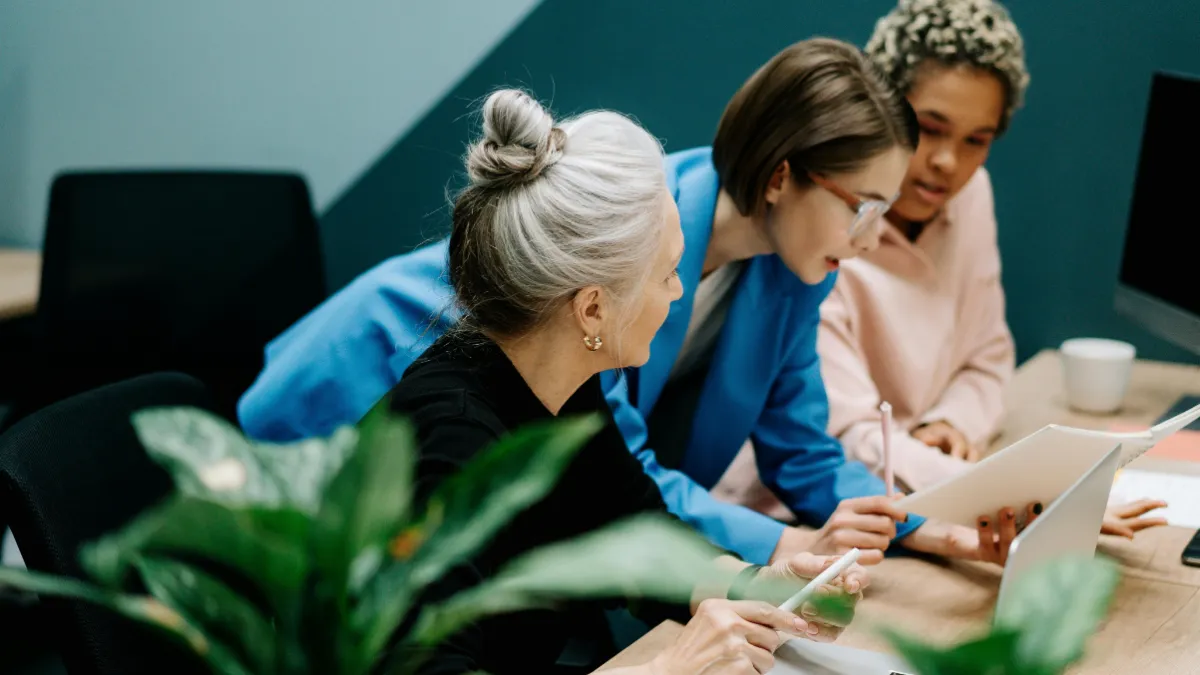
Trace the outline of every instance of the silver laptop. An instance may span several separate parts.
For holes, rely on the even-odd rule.
[[[1105,511],[1121,455],[1121,445],[1117,444],[1052,504],[1013,541],[1002,579],[997,604],[998,610],[1006,600],[1011,602],[1014,586],[1022,576],[1042,563],[1065,555],[1090,555],[1095,553]],[[776,656],[777,663],[770,675],[913,675],[911,669],[898,657],[870,651],[794,638],[778,650]]]
[[[997,610],[1012,598],[1012,589],[1023,575],[1044,562],[1069,555],[1094,555],[1108,502],[1121,457],[1121,444],[1118,443],[1095,464],[1058,499],[1053,502],[1033,523],[1019,534],[1010,547],[997,601]]]

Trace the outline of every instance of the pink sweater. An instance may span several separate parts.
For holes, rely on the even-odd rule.
[[[986,445],[997,430],[1003,411],[1002,391],[1014,369],[1014,345],[1006,322],[992,189],[988,173],[982,167],[958,195],[950,201],[941,217],[930,223],[913,244],[895,227],[888,227],[878,250],[845,263],[830,298],[822,305],[818,348],[830,406],[829,432],[840,438],[848,456],[882,472],[879,403],[890,401],[896,425],[892,443],[894,473],[911,491],[930,486],[962,470],[966,464],[914,439],[908,432],[923,422],[947,421],[976,445]]]

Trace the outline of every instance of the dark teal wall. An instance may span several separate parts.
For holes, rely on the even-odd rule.
[[[632,114],[674,150],[708,143],[728,97],[752,71],[784,45],[817,34],[864,43],[878,17],[893,5],[887,0],[844,0],[829,3],[708,0],[546,0],[434,109],[329,210],[322,220],[332,284],[339,286],[374,263],[447,232],[446,190],[455,187],[462,173],[461,154],[478,121],[470,114],[476,101],[497,85],[528,86],[562,115],[604,106]],[[1019,114],[1009,135],[997,145],[989,165],[995,181],[1010,319],[1022,358],[1073,335],[1092,334],[1131,340],[1149,357],[1196,361],[1113,314],[1111,304],[1150,75],[1155,68],[1200,72],[1200,3],[1195,0],[1053,0],[1019,0],[1008,4],[1026,36],[1033,79],[1026,109]]]
[[[1084,334],[1114,337],[1135,343],[1145,357],[1200,362],[1195,356],[1162,342],[1114,313],[1111,307],[1135,173],[1142,123],[1153,70],[1162,69],[1200,73],[1200,3],[1195,0],[1123,0],[1099,2],[1082,0],[1022,1],[1011,4],[1027,41],[1032,82],[1027,105],[1015,121],[1012,131],[997,147],[989,163],[994,178],[1010,321],[1023,356],[1072,336]],[[1184,170],[1194,170],[1195,157],[1182,158]]]

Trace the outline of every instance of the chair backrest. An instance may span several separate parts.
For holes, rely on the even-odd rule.
[[[213,403],[204,385],[188,375],[160,372],[113,384],[63,400],[33,413],[0,436],[0,511],[6,516],[28,569],[84,579],[78,556],[81,545],[113,531],[165,497],[172,487],[167,473],[149,458],[136,436],[129,418],[138,410],[160,406],[187,406],[213,410]],[[156,673],[185,671],[190,664],[185,653],[153,631],[86,603],[45,601],[65,663],[72,673]]]
[[[300,175],[275,173],[147,170],[69,173],[56,177],[50,194],[37,325],[43,360],[39,404],[43,405],[93,387],[150,372],[169,370],[190,373],[208,384],[223,415],[233,419],[237,399],[261,370],[264,345],[325,299],[325,281],[317,224],[306,183]]]

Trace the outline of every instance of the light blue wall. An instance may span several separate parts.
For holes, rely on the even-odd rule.
[[[299,169],[307,175],[318,207],[323,208],[453,87],[539,0],[357,0],[345,4],[318,0],[105,0],[5,0],[0,3],[0,245],[37,246],[41,241],[47,190],[54,174],[67,167],[128,166],[207,166]]]

